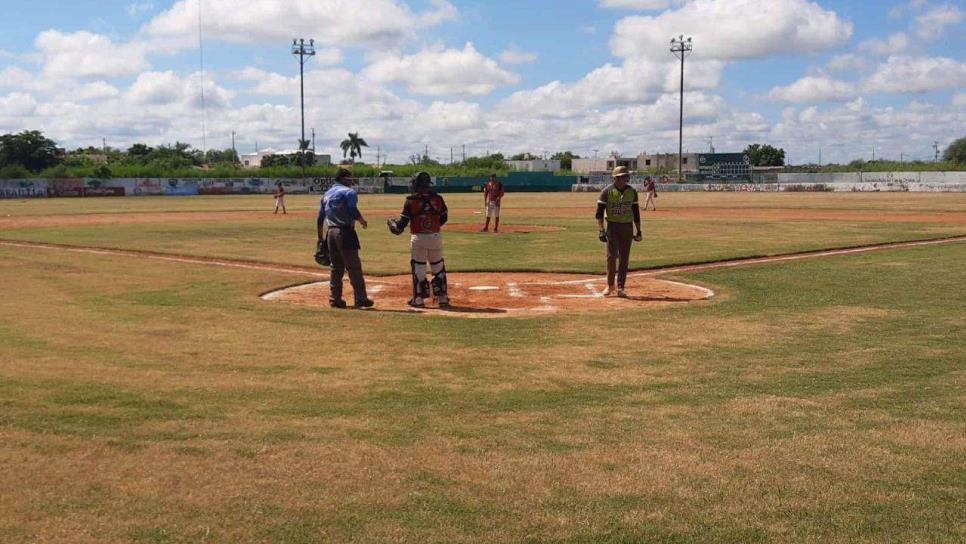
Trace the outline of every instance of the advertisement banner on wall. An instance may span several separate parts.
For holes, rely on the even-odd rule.
[[[162,195],[164,194],[164,190],[161,179],[157,178],[139,178],[134,180],[134,187],[133,194],[140,196],[151,196]]]
[[[38,198],[47,196],[47,181],[40,179],[5,179],[0,181],[0,198]]]
[[[83,196],[83,180],[79,178],[60,178],[48,180],[47,191],[48,196],[55,197],[79,197]]]
[[[199,194],[199,188],[197,180],[193,179],[170,178],[165,181],[164,190],[164,194],[167,196],[191,196]]]

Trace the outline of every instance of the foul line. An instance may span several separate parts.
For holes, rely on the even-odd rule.
[[[960,242],[966,242],[966,235],[913,241],[881,243],[835,249],[817,250],[768,256],[739,258],[705,263],[666,266],[640,270],[629,274],[630,277],[643,277],[677,273],[685,273],[733,267],[776,263],[813,258],[856,254],[895,249],[936,245]],[[310,268],[293,265],[285,265],[230,259],[200,257],[136,250],[130,250],[68,245],[64,244],[7,240],[0,239],[0,246],[34,249],[45,249],[97,255],[133,257],[188,264],[208,265],[251,270],[277,272],[304,275],[319,278],[329,278],[328,271],[317,271]],[[607,279],[603,276],[587,275],[591,277],[585,279],[548,282],[527,282],[529,283],[558,285],[581,284]],[[366,280],[381,283],[378,276]],[[529,272],[536,276],[544,272]]]

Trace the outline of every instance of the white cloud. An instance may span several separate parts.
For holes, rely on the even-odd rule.
[[[773,88],[768,94],[768,98],[779,101],[802,102],[836,100],[845,100],[863,94],[887,93],[896,94],[909,94],[949,88],[966,87],[966,64],[950,58],[938,57],[891,56],[867,77],[856,81],[844,81],[832,79],[823,75],[808,75],[788,86]]]
[[[770,99],[778,101],[799,102],[814,102],[843,100],[855,95],[858,89],[855,84],[837,80],[824,76],[807,76],[786,87],[775,87],[767,94]]]
[[[445,49],[441,46],[432,46],[412,55],[389,54],[377,59],[365,69],[364,74],[375,81],[384,83],[395,82],[403,82],[411,92],[427,95],[454,95],[458,94],[483,95],[490,93],[497,87],[517,83],[520,79],[516,75],[503,69],[493,60],[479,53],[471,43],[467,42],[463,49]]]
[[[133,104],[143,106],[162,106],[181,105],[195,109],[200,110],[202,102],[200,74],[196,73],[183,77],[172,71],[148,72],[140,74],[136,80],[126,92],[126,99]],[[230,105],[234,92],[220,87],[210,78],[206,78],[204,88],[204,103],[207,108],[224,108]]]
[[[554,81],[537,88],[516,92],[496,105],[499,110],[527,117],[541,116],[550,117],[577,117],[585,110],[616,105],[634,104],[652,100],[659,94],[677,91],[679,84],[678,74],[679,66],[671,59],[661,62],[644,59],[628,59],[622,66],[607,64],[592,71],[576,82],[570,83]],[[724,62],[719,61],[697,61],[690,62],[686,90],[713,89],[719,85]]]
[[[54,77],[112,77],[136,74],[148,68],[149,64],[145,55],[145,47],[136,43],[115,43],[105,36],[84,31],[67,34],[54,30],[47,30],[36,36],[35,45],[43,54],[44,74]]]
[[[102,81],[95,81],[72,88],[64,97],[79,101],[83,101],[96,102],[121,96],[121,91],[114,86]]]
[[[893,55],[901,53],[908,49],[910,42],[908,35],[902,31],[891,35],[885,40],[874,39],[866,40],[859,45],[859,50],[868,53],[879,55]]]
[[[313,38],[318,43],[325,45],[395,46],[420,29],[455,18],[458,13],[453,5],[443,0],[435,0],[427,11],[415,13],[405,4],[397,0],[359,0],[349,3],[339,0],[315,0],[308,2],[289,2],[282,0],[266,0],[246,3],[242,6],[234,0],[205,0],[201,10],[206,37],[245,43],[285,41],[297,37]],[[198,0],[181,0],[146,24],[143,31],[160,46],[175,49],[193,46],[197,42]]]
[[[864,83],[867,90],[877,92],[902,93],[914,93],[946,88],[953,88],[966,86],[966,64],[949,58],[941,57],[924,57],[892,56],[884,64],[880,65],[874,74]]]
[[[667,11],[655,16],[629,16],[617,22],[610,44],[615,55],[623,57],[663,58],[668,56],[669,39],[684,32],[694,37],[696,56],[699,51],[701,57],[727,60],[764,57],[769,55],[819,52],[846,42],[852,34],[852,24],[841,20],[835,12],[823,9],[815,3],[804,0],[772,0],[766,3],[755,0],[692,0],[676,10]]]
[[[865,71],[871,67],[866,57],[857,55],[853,53],[847,53],[832,57],[826,65],[829,70],[836,72],[856,72]]]
[[[535,62],[539,58],[537,54],[532,52],[523,50],[514,44],[510,44],[500,55],[500,61],[506,64],[526,64]]]
[[[0,114],[3,117],[19,117],[32,115],[35,111],[37,107],[37,100],[30,94],[19,92],[15,92],[4,96],[0,96]]]
[[[958,93],[953,96],[952,101],[952,105],[959,107],[966,107],[966,93]]]
[[[482,122],[481,106],[477,103],[461,102],[448,102],[434,101],[425,112],[425,122],[429,124],[431,128],[442,131],[449,131],[462,130],[480,126]]]
[[[937,39],[943,35],[948,27],[956,26],[964,20],[964,12],[955,6],[945,4],[933,8],[915,18],[912,25],[917,35],[924,40],[932,40]]]

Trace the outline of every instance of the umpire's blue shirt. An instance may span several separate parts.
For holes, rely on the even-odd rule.
[[[323,196],[319,216],[320,221],[324,215],[326,225],[330,227],[353,227],[356,220],[361,217],[358,207],[358,194],[351,188],[336,182]]]

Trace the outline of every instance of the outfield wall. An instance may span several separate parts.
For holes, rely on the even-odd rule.
[[[29,179],[0,179],[0,198],[151,196],[175,196],[253,194],[272,194],[278,182],[291,194],[318,194],[332,183],[331,178],[302,179],[296,178],[76,178],[52,179],[33,178]],[[658,191],[750,192],[966,192],[966,172],[909,172],[857,173],[784,173],[770,177],[769,183],[720,183],[686,184],[658,183]],[[500,179],[509,192],[541,192],[556,191],[597,192],[610,183],[608,176],[592,176],[589,183],[579,183],[576,176],[557,176],[547,172],[513,172]],[[409,177],[360,178],[357,190],[361,193],[408,193]],[[481,192],[487,177],[440,176],[434,178],[435,189],[440,192]],[[643,189],[644,176],[633,176],[631,182],[639,191]]]
[[[90,178],[73,178],[55,179],[33,178],[29,179],[0,179],[0,198],[84,197],[133,196],[181,196],[247,194],[272,194],[279,182],[289,194],[317,194],[331,183],[331,179],[324,178],[309,180],[285,178],[116,178],[112,179]],[[385,180],[381,178],[364,178],[359,180],[358,191],[362,193],[382,193],[385,188]],[[408,178],[395,178],[408,182]]]
[[[715,183],[693,184],[656,184],[658,192],[692,191],[701,192],[966,192],[966,172],[950,172],[820,173],[783,173],[777,175],[777,181],[770,183]],[[609,179],[592,179],[590,183],[573,185],[572,190],[576,192],[598,192],[611,183]],[[638,176],[633,176],[631,185],[640,191],[644,190],[643,180]]]
[[[300,179],[296,178],[70,178],[59,179],[32,178],[28,179],[0,179],[0,198],[82,197],[131,196],[175,196],[253,194],[272,194],[280,182],[288,194],[319,194],[333,182],[331,178]],[[578,179],[574,176],[557,176],[547,172],[513,172],[501,179],[508,191],[527,192],[541,192],[552,191],[569,192]],[[357,190],[361,193],[409,193],[409,177],[371,177],[358,179]],[[435,189],[440,192],[481,192],[488,177],[441,176],[433,178]]]

